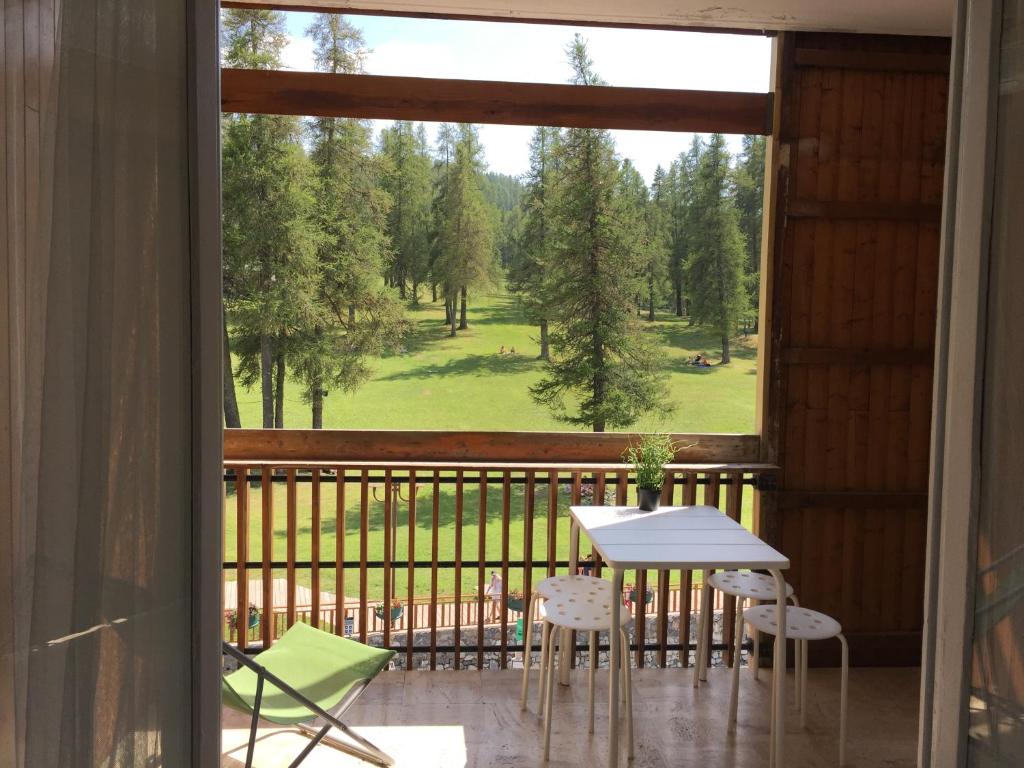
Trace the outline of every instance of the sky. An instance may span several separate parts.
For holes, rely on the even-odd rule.
[[[551,83],[565,83],[571,74],[564,51],[577,31],[584,36],[596,72],[612,86],[766,92],[769,86],[770,40],[762,36],[525,24],[379,17],[351,15],[347,18],[363,31],[370,52],[366,64],[367,74]],[[666,166],[689,145],[693,134],[681,133],[613,130],[620,155],[631,160],[649,183],[658,164]],[[528,171],[528,144],[533,128],[522,126],[481,125],[480,136],[489,170],[518,177]],[[291,12],[286,14],[289,39],[283,62],[286,68],[304,71],[314,70],[312,43],[304,34],[314,14]],[[739,136],[729,140],[733,152],[739,151]],[[432,142],[436,125],[428,124],[428,135]],[[377,131],[390,121],[374,121]]]

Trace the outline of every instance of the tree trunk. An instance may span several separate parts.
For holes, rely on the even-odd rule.
[[[461,304],[459,325],[459,329],[464,330],[468,328],[467,313],[467,287],[463,286],[461,290]]]
[[[722,334],[722,359],[721,361],[724,365],[730,363],[730,347],[728,334]]]
[[[406,299],[406,282],[403,277],[402,279],[397,280],[399,290],[399,294],[401,299]]]
[[[353,304],[348,307],[348,322],[350,327],[354,325],[355,321],[355,308]]]
[[[456,337],[457,333],[457,297],[454,296],[450,299],[448,315],[450,320],[450,337]]]
[[[595,422],[593,426],[593,432],[597,433],[605,431],[605,421],[602,419]]]
[[[311,409],[312,407],[312,429],[323,429],[323,382],[318,379],[312,392]]]
[[[235,391],[233,370],[231,361],[229,339],[225,320],[223,328],[223,391],[225,424],[227,428],[240,428],[240,418]]]
[[[677,317],[682,317],[684,313],[684,306],[682,286],[682,282],[678,279],[675,283],[675,308]]]
[[[431,285],[432,303],[436,303],[438,299],[437,292],[437,283],[432,283]]]
[[[415,278],[412,282],[412,302],[415,306],[419,304],[419,298],[418,294],[419,290],[419,283]]]
[[[274,425],[273,367],[273,361],[271,340],[268,335],[264,334],[260,336],[261,356],[261,383],[262,405],[262,425],[264,429],[271,429]]]
[[[647,320],[652,323],[655,319],[655,288],[653,278],[648,283],[648,315]]]
[[[540,359],[546,360],[550,360],[549,344],[549,340],[548,336],[549,332],[549,324],[547,320],[542,320],[540,323]]]
[[[284,429],[284,395],[285,373],[285,357],[283,352],[279,351],[276,358],[275,406],[274,413],[274,427],[278,429]]]
[[[450,325],[452,321],[451,304],[450,300],[446,297],[444,301],[445,314],[445,318],[444,323],[446,326]]]

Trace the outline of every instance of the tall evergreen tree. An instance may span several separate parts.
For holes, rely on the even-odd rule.
[[[315,294],[317,229],[313,220],[313,176],[302,146],[299,120],[291,117],[264,115],[233,115],[225,118],[223,129],[222,171],[223,181],[223,237],[226,317],[234,332],[243,384],[260,383],[262,398],[262,424],[266,428],[282,425],[279,388],[275,386],[274,373],[284,369],[283,357],[290,334],[309,323],[316,312]],[[223,54],[226,65],[247,68],[271,68],[280,66],[280,54],[287,39],[282,12],[255,10],[226,10],[223,16]]]
[[[519,240],[518,259],[510,272],[511,287],[518,293],[528,319],[539,326],[540,359],[550,360],[549,334],[549,300],[547,296],[547,277],[551,258],[552,236],[551,228],[553,187],[555,170],[555,148],[559,139],[560,129],[542,126],[535,129],[530,146],[530,168],[527,178],[522,229]]]
[[[388,218],[388,228],[394,250],[394,258],[389,276],[392,284],[398,288],[401,296],[405,298],[407,286],[411,283],[413,301],[418,303],[418,285],[427,278],[429,268],[431,185],[431,161],[425,141],[425,134],[407,121],[397,121],[393,126],[382,131],[380,142],[381,154],[390,162],[383,179],[383,186],[390,194],[393,202]]]
[[[740,229],[745,238],[747,254],[746,261],[746,282],[750,304],[755,310],[758,306],[762,229],[765,166],[765,136],[747,135],[742,138],[742,149],[737,161],[734,177],[735,199]]]
[[[467,307],[469,289],[485,286],[492,280],[495,267],[495,216],[493,208],[485,200],[481,189],[482,153],[475,127],[469,124],[461,124],[458,129],[458,137],[454,150],[454,158],[447,177],[437,238],[437,254],[435,270],[444,286],[446,301],[449,306],[450,335],[455,337],[457,330],[468,328]],[[461,309],[455,312],[460,299]]]
[[[551,408],[558,417],[571,424],[590,426],[596,432],[632,424],[640,415],[657,407],[664,400],[652,364],[654,357],[633,313],[633,301],[641,286],[634,266],[628,229],[621,224],[627,213],[621,190],[621,173],[612,138],[607,130],[567,129],[558,145],[552,223],[553,238],[549,277],[553,356],[546,366],[544,378],[530,390],[536,401]],[[582,38],[578,34],[567,51],[573,72],[572,82],[578,85],[600,85]],[[579,405],[570,411],[566,398]]]
[[[692,187],[695,170],[704,145],[701,136],[694,136],[688,151],[679,155],[670,166],[667,184],[669,195],[669,272],[673,287],[675,310],[675,314],[681,318],[686,312],[685,297],[686,269],[691,237],[690,229],[692,214]]]
[[[692,249],[687,268],[687,275],[691,297],[691,314],[697,322],[708,325],[720,334],[722,346],[722,364],[730,362],[729,339],[737,321],[746,309],[747,301],[744,279],[745,242],[739,227],[737,214],[730,187],[730,156],[722,134],[713,134],[699,160],[693,187],[693,203]]]
[[[454,310],[450,298],[443,284],[445,277],[440,270],[441,240],[448,208],[448,196],[455,157],[455,149],[457,141],[457,126],[450,123],[441,123],[438,127],[436,141],[433,179],[432,217],[430,268],[433,301],[437,301],[437,287],[441,284],[445,310],[445,326],[451,325]]]
[[[311,405],[313,429],[323,426],[323,399],[328,386],[351,392],[369,377],[368,356],[395,342],[403,330],[402,309],[392,291],[380,283],[390,261],[390,241],[385,231],[391,198],[379,184],[383,159],[373,155],[370,123],[359,119],[315,118],[309,124],[309,144],[318,182],[316,216],[320,231],[317,253],[318,278],[315,296],[318,310],[313,321],[295,334],[294,366],[304,386],[304,399]],[[313,40],[317,69],[334,73],[359,72],[366,53],[361,32],[337,14],[318,14],[306,32]]]
[[[648,321],[654,321],[656,306],[664,294],[665,286],[669,279],[670,257],[670,235],[669,231],[670,211],[670,190],[666,171],[659,165],[655,170],[650,191],[650,199],[645,208],[645,218],[646,272]]]

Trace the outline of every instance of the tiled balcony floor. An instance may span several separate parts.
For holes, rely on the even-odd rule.
[[[519,767],[542,765],[542,730],[532,694],[529,712],[519,712],[518,701],[521,671],[383,672],[343,719],[391,755],[402,768]],[[694,691],[689,670],[646,669],[634,671],[636,747],[635,768],[691,766],[702,768],[768,768],[768,669],[756,683],[747,669],[742,669],[738,730],[734,736],[726,732],[730,671],[710,669],[708,685]],[[919,669],[851,669],[848,756],[850,768],[912,768],[915,764],[918,714]],[[596,734],[586,734],[586,672],[576,671],[571,687],[556,686],[550,768],[605,765],[607,745],[607,672],[598,672]],[[787,718],[786,768],[831,768],[838,763],[839,670],[813,668],[809,674],[807,728],[802,731],[793,708]],[[263,768],[286,767],[307,742],[299,731],[262,724],[253,765]],[[223,720],[224,768],[243,766],[249,720],[243,715],[225,709]],[[329,747],[319,746],[302,765],[310,768],[366,765]],[[531,694],[535,692],[536,675],[531,678]],[[792,674],[786,690],[792,692]]]

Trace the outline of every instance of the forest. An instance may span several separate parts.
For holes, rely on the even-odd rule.
[[[735,155],[723,134],[693,135],[686,150],[657,168],[649,183],[629,160],[618,155],[612,132],[590,128],[535,127],[531,141],[529,169],[521,178],[488,172],[477,126],[441,123],[429,137],[427,125],[398,121],[376,132],[370,120],[225,114],[222,129],[225,425],[285,427],[285,386],[298,387],[311,418],[300,426],[324,427],[324,399],[330,391],[356,392],[372,378],[376,361],[406,351],[414,326],[409,314],[428,303],[443,307],[444,334],[453,338],[470,330],[486,298],[498,293],[511,297],[521,320],[535,329],[541,373],[528,385],[530,400],[568,428],[601,431],[631,427],[649,414],[668,409],[665,378],[658,369],[662,355],[644,326],[667,314],[715,338],[717,366],[729,366],[739,329],[756,326],[765,147],[763,136],[743,136]],[[231,9],[222,15],[222,56],[225,67],[279,69],[287,36],[281,11]],[[362,73],[367,53],[362,33],[346,16],[320,13],[305,32],[314,44],[316,68],[324,73]],[[578,86],[603,85],[583,38],[576,35],[566,46],[567,81]],[[259,392],[261,423],[241,423],[238,390]]]

